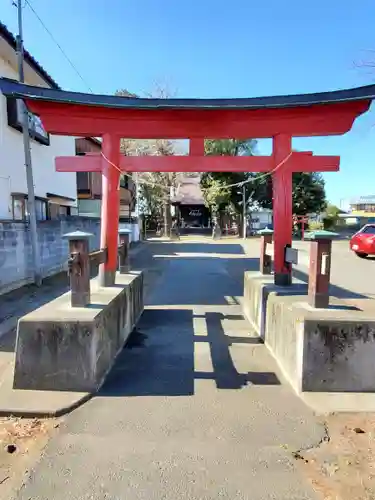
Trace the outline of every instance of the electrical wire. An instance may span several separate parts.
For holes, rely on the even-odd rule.
[[[28,5],[28,6],[37,18],[45,30],[49,35],[61,52],[65,58],[82,81],[93,94],[93,91],[89,84],[85,80],[77,68],[65,52],[64,50],[40,17],[32,5],[31,6],[30,0],[25,0],[25,6]],[[285,159],[280,162],[275,168],[264,174],[259,176],[235,183],[223,186],[221,190],[228,189],[234,187],[241,187],[249,183],[257,182],[261,181],[271,175],[275,172],[289,159],[293,152],[290,152]],[[101,152],[103,158],[111,165],[118,170],[121,174],[125,175],[135,181],[132,175],[122,171],[119,167],[112,162]],[[148,182],[143,179],[138,180],[138,182],[155,187],[159,187],[165,190],[166,186],[158,183],[152,182]]]
[[[50,37],[59,49],[60,51],[73,69],[81,80],[89,90],[92,94],[94,92],[93,91],[89,84],[87,83],[80,72],[66,53],[62,47],[45,24],[35,9],[31,4],[29,0],[25,0],[25,5],[27,5],[34,14],[41,24]]]
[[[274,173],[284,165],[292,155],[292,150],[289,154],[272,169],[264,174],[260,176],[236,183],[225,186],[222,187],[222,190],[238,186],[239,187],[244,185],[250,183],[258,181],[262,181],[266,178]],[[135,181],[132,175],[122,171],[120,167],[111,161],[101,151],[101,155],[105,161],[112,166],[122,174]],[[155,187],[159,187],[166,191],[167,186],[158,183],[152,182],[148,182],[138,177],[138,182]],[[164,201],[161,197],[155,197],[159,200]],[[119,190],[120,186],[119,184],[118,188]],[[135,198],[132,193],[132,197]]]
[[[106,157],[106,155],[102,152],[101,151],[101,155],[105,161],[116,169],[120,174],[124,175],[129,178],[135,182],[135,178],[130,174],[121,170],[121,168]],[[149,182],[143,179],[138,178],[138,182],[141,184],[149,185],[153,187],[159,187],[166,191],[169,189],[166,187],[168,186],[153,182]],[[165,201],[165,199],[157,196],[155,196],[157,197],[153,196],[160,201]],[[132,199],[131,201],[135,200],[136,198],[133,193],[131,193]],[[120,184],[119,182],[118,189],[119,190],[120,188]]]

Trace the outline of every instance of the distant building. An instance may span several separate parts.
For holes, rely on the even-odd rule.
[[[200,228],[206,228],[210,227],[211,219],[210,210],[205,205],[202,191],[200,185],[200,175],[198,174],[195,176],[183,176],[182,174],[178,182],[177,188],[172,199],[172,205],[179,205],[181,223],[182,227],[187,229]]]
[[[77,213],[76,203],[77,191],[75,173],[60,173],[55,171],[54,160],[56,156],[69,156],[75,154],[75,141],[73,137],[53,136],[45,131],[39,118],[29,112],[29,124],[33,173],[36,202],[37,219],[41,220]],[[24,220],[28,217],[27,204],[27,188],[20,109],[19,102],[11,98],[7,98],[0,93],[0,219]],[[0,22],[0,76],[18,80],[16,45],[16,40],[13,34]],[[25,51],[24,60],[25,82],[31,85],[59,89],[58,85],[29,52]]]
[[[347,213],[343,214],[339,214],[339,218],[342,222],[344,224],[348,226],[357,227],[363,226],[364,224],[371,223],[375,223],[375,195],[368,195],[366,196],[361,196],[349,199],[347,203]]]
[[[367,196],[361,196],[357,198],[352,199],[350,202],[349,214],[362,217],[375,217],[375,195],[369,195]]]

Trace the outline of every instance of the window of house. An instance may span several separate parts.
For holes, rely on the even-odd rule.
[[[25,219],[26,211],[26,200],[24,196],[12,196],[12,211],[13,219],[16,220],[23,220]]]
[[[47,218],[47,202],[43,200],[37,199],[35,199],[36,215],[37,220],[46,220]]]
[[[27,197],[24,195],[12,195],[12,204],[13,220],[24,220],[29,218],[28,203]],[[36,198],[35,201],[36,216],[37,220],[46,220],[48,217],[48,210],[47,201],[40,199]]]
[[[59,215],[62,216],[69,216],[70,214],[70,208],[71,207],[67,206],[60,205],[59,208]]]

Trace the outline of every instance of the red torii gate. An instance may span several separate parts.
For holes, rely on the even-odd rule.
[[[102,155],[90,155],[83,157],[64,157],[55,159],[57,171],[101,171],[103,176],[103,190],[101,223],[101,246],[107,248],[108,254],[107,262],[101,266],[100,274],[102,285],[113,285],[117,262],[118,225],[119,213],[119,194],[118,189],[120,172],[161,171],[218,171],[271,172],[273,180],[274,252],[275,285],[288,285],[291,280],[291,268],[285,261],[285,248],[292,243],[292,173],[298,171],[335,171],[339,169],[339,156],[313,156],[311,152],[292,152],[292,136],[317,136],[342,134],[350,130],[356,117],[368,110],[375,93],[375,84],[355,89],[313,94],[242,99],[145,99],[76,93],[30,86],[0,78],[0,90],[7,96],[25,99],[28,108],[40,116],[46,130],[54,134],[78,136],[102,136]],[[204,156],[204,138],[236,138],[241,139],[273,137],[273,152],[271,157],[224,157]],[[126,157],[120,155],[120,137],[139,139],[151,139],[156,138],[175,139],[190,138],[190,156],[156,157],[152,156]]]
[[[290,269],[284,261],[284,247],[291,242],[292,232],[292,172],[339,171],[340,156],[322,156],[314,157],[311,152],[291,152],[291,138],[277,136],[274,141],[274,148],[285,146],[285,151],[289,151],[286,156],[281,150],[279,164],[276,163],[275,155],[269,157],[265,156],[234,157],[216,156],[204,156],[204,139],[191,139],[190,144],[190,156],[128,156],[120,155],[118,163],[113,163],[119,172],[193,172],[234,171],[249,172],[272,172],[273,182],[273,200],[274,222],[277,229],[274,234],[275,250],[274,254],[275,264],[275,282],[279,284],[289,284],[291,276]],[[56,157],[56,170],[60,172],[103,172],[107,156],[103,151],[103,155],[97,154],[90,154],[85,156],[67,157]],[[108,222],[112,227],[107,226],[107,238],[102,228],[102,244],[110,248],[112,240],[109,235],[113,235],[117,246],[117,232],[118,228],[113,219]],[[118,201],[113,197],[107,199],[112,214],[116,213],[113,206]],[[102,222],[106,217],[106,212],[102,211]],[[276,269],[282,269],[278,275]]]

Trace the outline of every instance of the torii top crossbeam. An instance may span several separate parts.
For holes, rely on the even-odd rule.
[[[278,134],[287,134],[293,136],[321,136],[342,134],[350,130],[356,117],[368,110],[375,93],[375,84],[352,89],[310,94],[232,99],[152,99],[79,93],[29,86],[6,79],[0,79],[0,89],[4,95],[25,99],[30,110],[40,116],[47,131],[54,134],[88,136],[100,136],[109,133],[131,138],[162,138],[169,139],[192,138],[235,138],[239,139],[273,137]]]
[[[29,109],[40,116],[46,130],[54,134],[80,136],[103,136],[102,157],[72,158],[58,158],[55,163],[59,171],[103,171],[103,191],[101,223],[101,246],[107,248],[108,261],[101,269],[101,280],[104,285],[113,283],[117,262],[117,238],[119,207],[118,180],[121,171],[269,171],[273,178],[274,254],[275,283],[281,285],[290,284],[291,268],[285,261],[285,248],[291,244],[292,232],[292,173],[298,171],[333,171],[339,169],[339,157],[320,156],[314,157],[310,152],[292,152],[292,136],[319,136],[343,134],[350,130],[356,118],[368,110],[375,95],[375,85],[346,90],[309,94],[265,97],[244,99],[146,99],[77,93],[29,86],[6,79],[0,79],[0,91],[7,96],[24,99]],[[204,157],[204,139],[236,138],[240,139],[273,137],[273,153],[271,157],[232,158]],[[190,157],[151,158],[147,157],[120,157],[120,137],[139,139],[190,139]]]

